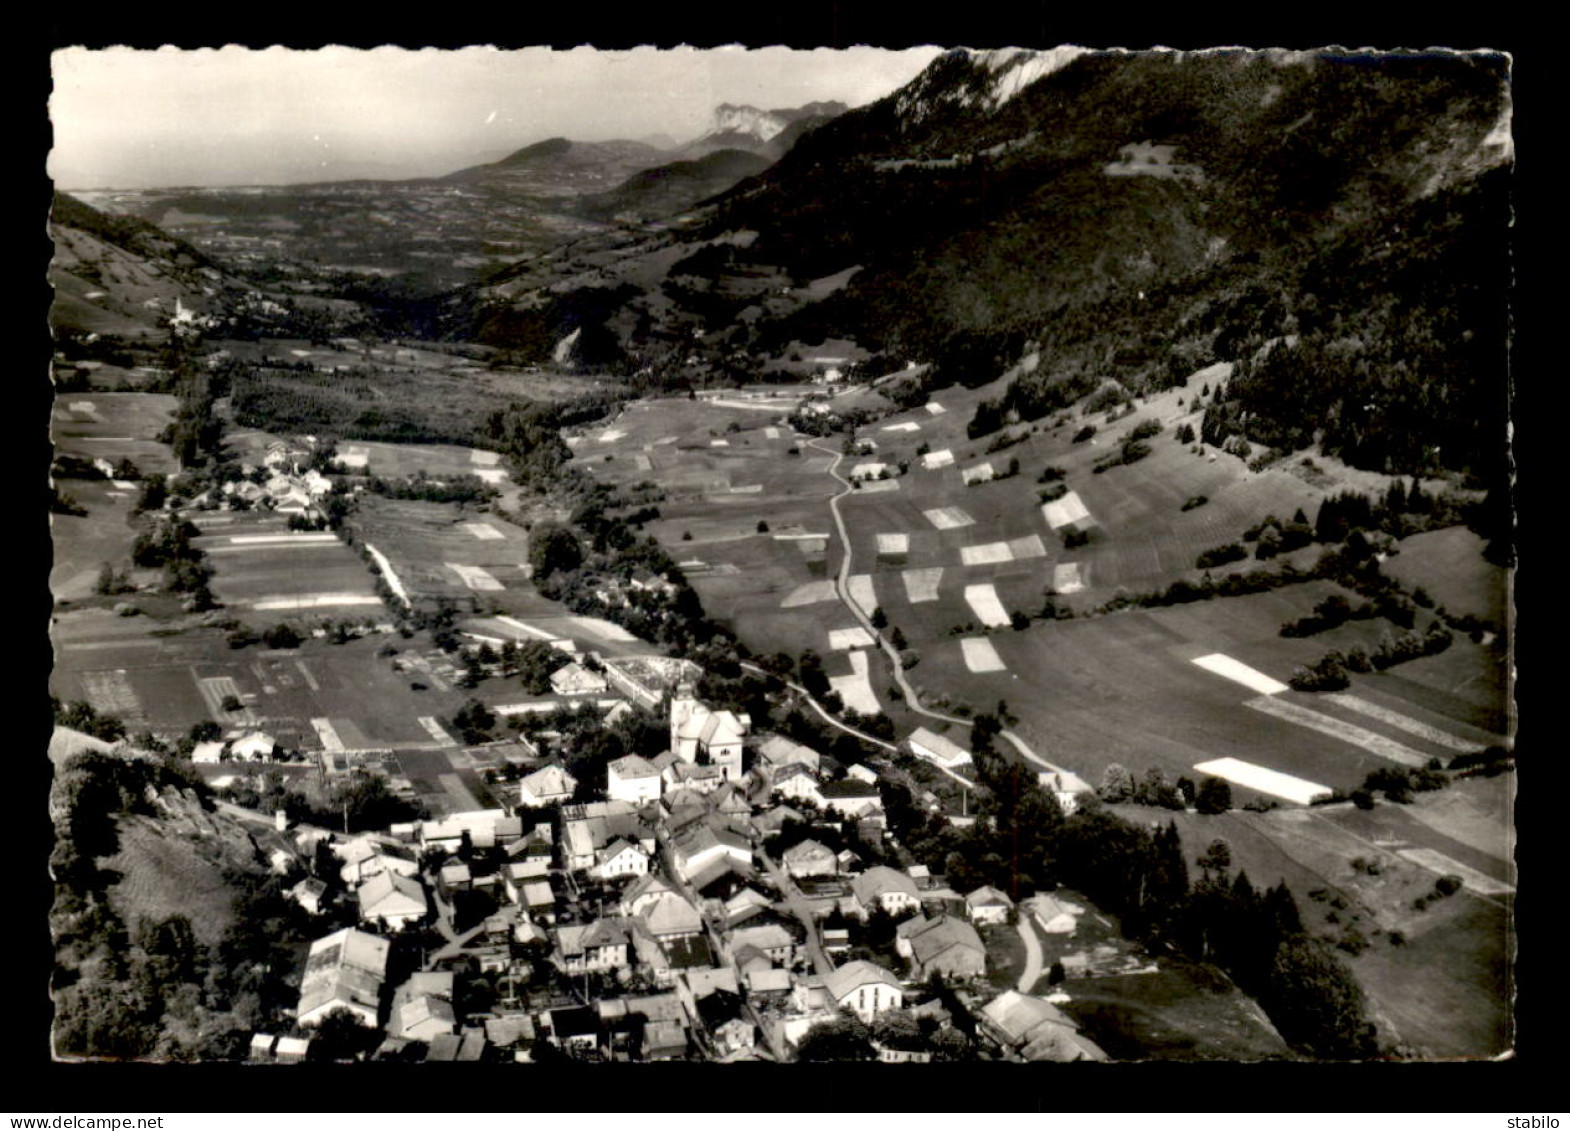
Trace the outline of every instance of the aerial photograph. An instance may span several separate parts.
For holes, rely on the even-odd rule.
[[[49,360],[48,741],[48,953],[48,1051],[53,1062],[426,1063],[562,1066],[612,1062],[933,1063],[1491,1061],[1516,1050],[1511,55],[1488,49],[981,47],[58,48],[49,59]]]

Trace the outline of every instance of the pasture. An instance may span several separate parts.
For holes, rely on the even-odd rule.
[[[107,562],[119,569],[129,567],[131,550],[136,534],[131,524],[135,494],[113,486],[109,480],[59,480],[58,487],[78,502],[88,513],[84,516],[54,514],[50,516],[53,551],[49,586],[57,601],[93,600],[96,596],[96,585],[102,565]]]
[[[111,393],[95,391],[89,394],[74,394],[57,398],[52,409],[50,428],[53,443],[60,452],[88,460],[105,459],[112,463],[128,457],[142,473],[169,473],[177,470],[172,450],[156,438],[173,419],[177,399],[169,394]],[[77,481],[65,481],[67,491]]]
[[[1483,541],[1467,528],[1458,526],[1416,535],[1402,540],[1399,553],[1389,558],[1384,566],[1385,572],[1408,586],[1424,588],[1440,606],[1457,615],[1471,615],[1497,626],[1506,624],[1509,610],[1506,571],[1489,563],[1482,557]]]
[[[1162,958],[1155,972],[1069,980],[1061,987],[1071,999],[1060,1007],[1112,1057],[1119,1060],[1244,1061],[1297,1059],[1258,1005],[1216,972],[1186,960]]]
[[[1238,811],[1211,817],[1122,805],[1116,810],[1133,820],[1176,821],[1186,854],[1192,860],[1215,838],[1228,842],[1234,871],[1246,871],[1257,890],[1283,881],[1294,894],[1306,931],[1335,942],[1355,928],[1369,945],[1358,954],[1341,953],[1366,993],[1382,1041],[1402,1045],[1426,1057],[1482,1057],[1509,1047],[1509,996],[1510,898],[1467,888],[1418,912],[1412,900],[1431,891],[1441,871],[1413,862],[1413,850],[1467,863],[1494,876],[1508,876],[1510,774],[1496,779],[1459,779],[1444,791],[1418,794],[1408,807],[1382,803],[1367,813],[1347,805],[1253,813]],[[1354,869],[1352,860],[1377,860],[1378,875]],[[1463,844],[1446,829],[1469,834],[1482,848]],[[1400,931],[1401,943],[1392,942],[1391,931]]]

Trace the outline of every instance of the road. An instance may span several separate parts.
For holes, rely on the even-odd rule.
[[[1028,920],[1028,916],[1022,912],[1016,929],[1025,947],[1026,953],[1026,964],[1017,985],[1018,992],[1029,994],[1042,974],[1043,956],[1039,941]]]
[[[855,490],[851,482],[839,475],[837,468],[844,458],[844,453],[836,453],[816,440],[809,440],[808,445],[835,458],[826,472],[844,487],[829,500],[831,511],[843,549],[841,565],[835,583],[836,594],[860,625],[868,631],[889,660],[895,682],[903,693],[906,706],[919,715],[969,727],[969,721],[930,710],[921,704],[917,693],[905,677],[897,649],[871,623],[870,619],[849,596],[848,581],[851,572],[853,552],[844,519],[840,509],[840,501]]]
[[[818,930],[810,908],[793,881],[766,852],[760,848],[759,855],[771,877],[781,892],[791,910],[806,929],[807,949],[815,970],[821,976],[828,976],[835,968],[822,949]]]
[[[857,620],[874,638],[889,660],[895,681],[903,694],[906,706],[916,714],[970,728],[971,721],[925,708],[920,702],[918,694],[905,677],[898,652],[888,640],[872,626],[870,619],[848,595],[848,580],[852,567],[852,549],[846,526],[840,510],[840,500],[855,490],[850,481],[839,475],[837,469],[845,455],[823,446],[818,440],[809,440],[808,445],[835,458],[826,472],[844,487],[830,499],[830,508],[843,549],[842,562],[835,584],[836,594]],[[1013,731],[1004,730],[1002,735],[1028,760],[1054,772],[1067,772],[1038,756]],[[956,775],[949,774],[968,786],[974,784]]]

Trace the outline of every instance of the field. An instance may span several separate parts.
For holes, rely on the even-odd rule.
[[[114,463],[128,457],[142,473],[166,473],[175,471],[176,467],[171,448],[155,439],[172,419],[176,402],[173,396],[160,394],[92,392],[61,395],[54,403],[51,419],[51,438],[60,452],[90,460],[102,458]]]
[[[1072,999],[1061,1007],[1078,1021],[1083,1031],[1116,1060],[1219,1060],[1247,1062],[1278,1059],[1296,1059],[1259,1007],[1226,979],[1207,968],[1181,960],[1162,959],[1156,972],[1075,980],[1064,984]]]
[[[192,516],[202,535],[192,541],[214,569],[211,589],[233,616],[259,629],[285,621],[315,625],[325,618],[384,621],[389,613],[375,590],[373,576],[355,551],[331,533],[290,532],[283,516],[242,514],[200,515]]]
[[[1130,819],[1175,821],[1191,861],[1215,838],[1227,841],[1235,870],[1246,871],[1257,890],[1285,881],[1297,901],[1307,931],[1336,942],[1354,927],[1369,944],[1358,955],[1343,954],[1366,992],[1383,1041],[1432,1057],[1489,1056],[1509,1047],[1511,925],[1512,896],[1494,894],[1514,883],[1511,868],[1513,774],[1494,778],[1461,779],[1442,792],[1419,794],[1411,806],[1381,804],[1367,813],[1348,805],[1207,817],[1135,807],[1118,807]],[[1486,876],[1485,892],[1468,883],[1458,894],[1417,911],[1412,901],[1432,891],[1438,875],[1462,870]],[[1352,868],[1352,860],[1378,860],[1377,876]],[[1418,861],[1445,861],[1436,869]],[[1391,932],[1400,932],[1403,943],[1392,942]]]

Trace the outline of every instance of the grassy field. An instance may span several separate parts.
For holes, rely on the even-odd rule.
[[[205,553],[214,571],[211,589],[232,615],[258,628],[284,622],[315,625],[325,618],[379,621],[387,619],[388,611],[376,595],[373,576],[355,551],[341,541],[290,533],[282,516],[248,515],[194,516],[201,535],[192,543]],[[256,538],[287,539],[283,541],[253,542]]]
[[[1062,1007],[1090,1037],[1116,1060],[1218,1060],[1247,1062],[1296,1058],[1257,1005],[1217,972],[1187,961],[1162,959],[1158,972],[1079,979],[1065,985],[1072,999]]]
[[[57,486],[87,510],[86,516],[54,514],[50,518],[53,555],[50,577],[50,588],[57,601],[77,601],[93,598],[102,565],[107,562],[119,569],[127,568],[136,533],[130,523],[135,496],[132,492],[116,488],[107,480],[61,480]]]
[[[1429,849],[1492,877],[1507,880],[1511,837],[1506,816],[1512,791],[1511,774],[1495,779],[1462,779],[1443,792],[1420,794],[1412,806],[1381,804],[1368,813],[1348,805],[1207,817],[1134,807],[1117,807],[1133,820],[1175,821],[1191,862],[1215,838],[1227,841],[1235,870],[1245,871],[1257,889],[1285,882],[1295,896],[1307,931],[1336,942],[1354,928],[1368,944],[1359,954],[1341,953],[1366,993],[1383,1043],[1429,1057],[1488,1056],[1507,1048],[1511,1007],[1508,993],[1511,896],[1486,896],[1469,889],[1417,911],[1412,901],[1431,891],[1439,874],[1398,854],[1413,848]],[[1380,862],[1377,876],[1351,866],[1357,858]],[[1393,942],[1391,932],[1399,932],[1404,942]]]
[[[113,463],[129,457],[142,473],[167,473],[177,470],[171,448],[155,439],[172,419],[176,402],[173,396],[161,394],[93,392],[63,395],[56,400],[51,415],[51,438],[59,451],[86,459],[104,458]]]
[[[1506,623],[1508,608],[1506,571],[1485,561],[1482,556],[1483,541],[1466,527],[1453,527],[1411,536],[1400,543],[1400,553],[1390,558],[1383,569],[1408,587],[1422,586],[1442,606],[1454,614],[1475,616],[1497,626]]]

